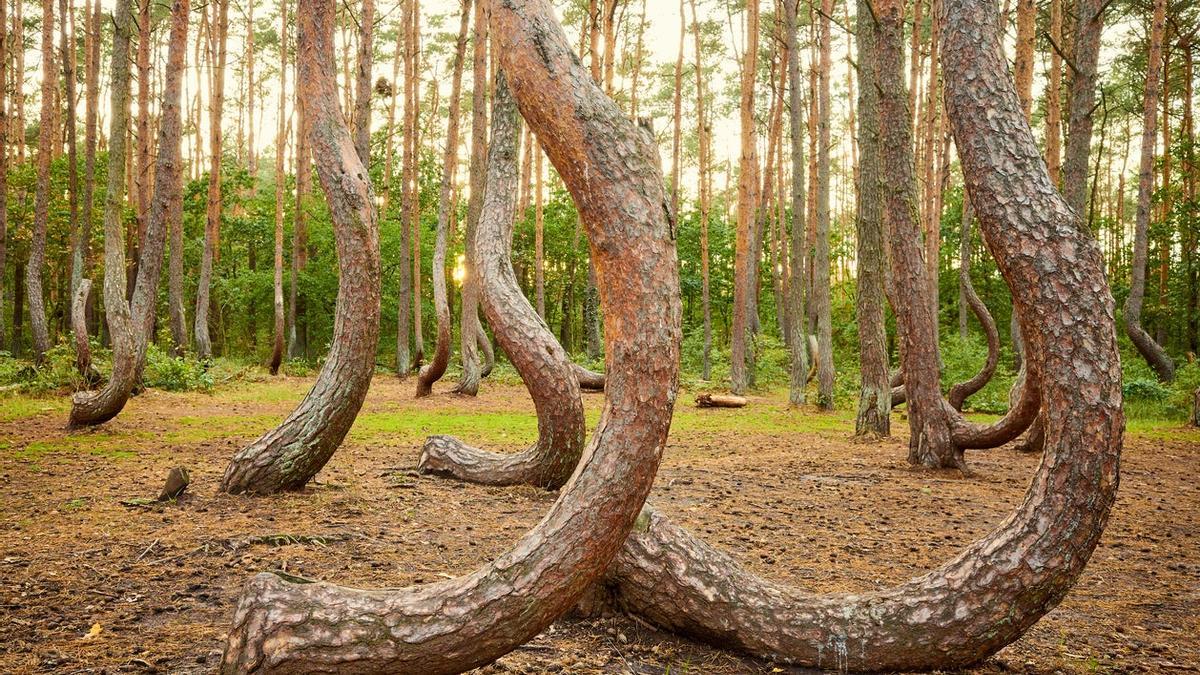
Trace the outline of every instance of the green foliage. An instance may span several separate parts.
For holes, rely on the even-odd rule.
[[[942,378],[943,388],[947,391],[955,384],[969,380],[977,374],[986,361],[988,352],[985,340],[980,336],[972,334],[964,338],[955,333],[942,339],[940,346],[943,365]],[[965,410],[976,412],[997,414],[1005,412],[1009,408],[1008,393],[1015,375],[1001,362],[992,378],[984,388],[969,398],[964,405]]]
[[[214,384],[213,376],[210,372],[208,363],[169,355],[156,345],[152,344],[148,347],[143,379],[146,386],[172,391],[195,391],[210,392]]]
[[[0,354],[0,387],[10,387],[23,393],[34,394],[68,393],[84,388],[85,382],[75,368],[75,355],[73,347],[64,341],[60,341],[47,352],[43,363],[39,368],[28,361],[15,359],[6,353]],[[106,367],[110,354],[97,344],[92,344],[93,363],[97,368]]]

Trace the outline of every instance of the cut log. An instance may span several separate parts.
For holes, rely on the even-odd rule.
[[[705,393],[697,396],[696,401],[697,406],[703,408],[740,408],[746,406],[748,402],[746,398],[741,396],[735,395],[715,394]]]

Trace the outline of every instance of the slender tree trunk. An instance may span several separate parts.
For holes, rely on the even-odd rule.
[[[420,103],[420,5],[419,0],[410,0],[411,8],[409,17],[406,58],[406,80],[410,89],[412,105],[406,105],[405,112],[412,116],[409,126],[411,130],[407,138],[405,163],[407,198],[402,200],[404,228],[410,231],[411,246],[412,320],[414,347],[411,370],[418,370],[424,359],[421,276],[420,207],[419,165],[420,161],[420,130],[419,125]]]
[[[674,112],[672,132],[672,165],[670,182],[672,212],[677,217],[680,212],[680,189],[682,122],[682,83],[686,27],[684,3],[680,0],[679,5],[680,27],[677,58],[675,63],[673,97]]]
[[[68,190],[69,206],[69,245],[72,257],[67,296],[71,301],[67,314],[74,312],[76,292],[81,281],[81,271],[74,266],[74,252],[79,250],[80,227],[78,193],[76,119],[76,87],[75,76],[76,62],[74,38],[68,39],[68,20],[74,35],[74,15],[66,0],[59,0],[60,28],[60,48],[66,101],[65,132],[67,147]],[[77,370],[89,382],[95,372],[91,365],[90,347],[86,330],[86,322],[81,315],[79,322],[72,322],[72,331],[77,333],[76,326],[81,325],[85,328],[81,340],[79,335],[75,336]],[[81,309],[86,305],[86,296],[84,303],[78,303]],[[0,139],[5,137],[0,133]]]
[[[36,192],[34,221],[27,265],[25,269],[25,282],[33,343],[33,360],[39,367],[43,362],[46,352],[51,347],[47,321],[42,276],[45,264],[47,227],[50,201],[50,164],[55,142],[53,123],[58,77],[54,56],[54,0],[42,0],[42,12],[41,59],[42,63],[41,106],[39,125]]]
[[[276,376],[282,363],[285,343],[285,320],[283,282],[284,201],[286,182],[285,165],[284,161],[287,137],[286,109],[287,105],[287,73],[288,25],[287,2],[280,2],[280,88],[274,169],[275,173],[275,200],[273,290],[274,329],[272,353],[269,364],[270,373]]]
[[[749,315],[755,305],[753,298],[758,266],[753,256],[758,198],[758,172],[757,139],[754,115],[755,90],[758,58],[759,0],[750,0],[746,4],[746,46],[741,69],[740,113],[741,145],[735,249],[733,315],[731,331],[731,389],[734,394],[743,394],[754,380],[750,371],[752,360],[754,319]]]
[[[374,0],[363,0],[359,24],[359,38],[356,74],[356,86],[353,129],[355,147],[363,166],[370,168],[370,123],[372,82],[374,9]]]
[[[537,314],[544,320],[546,319],[545,293],[544,254],[544,155],[537,137],[530,136],[531,141],[535,141],[537,145],[534,154],[536,167],[535,172],[535,293]]]
[[[1063,194],[1068,204],[1080,214],[1086,214],[1089,156],[1091,145],[1095,99],[1096,72],[1103,21],[1102,13],[1107,4],[1104,0],[1078,0],[1076,7],[1077,19],[1072,54],[1073,67],[1069,97],[1069,127],[1063,164]]]
[[[122,410],[142,372],[148,343],[152,335],[156,314],[158,292],[168,221],[182,220],[182,131],[181,94],[190,10],[188,0],[173,0],[171,31],[161,114],[153,196],[148,213],[146,239],[139,252],[141,258],[131,304],[115,295],[123,281],[110,271],[122,269],[109,263],[122,262],[112,255],[108,235],[111,231],[108,219],[120,219],[119,187],[115,198],[111,190],[106,205],[106,249],[105,302],[113,344],[113,373],[103,389],[97,392],[81,392],[74,397],[68,426],[75,428],[100,424],[113,418]],[[111,248],[120,253],[120,243],[113,243]],[[114,124],[114,139],[119,130]]]
[[[856,30],[858,50],[858,142],[860,161],[858,172],[856,228],[857,240],[857,279],[856,312],[858,327],[861,386],[856,423],[856,436],[890,436],[891,391],[885,318],[884,273],[886,262],[880,157],[879,80],[877,70],[875,23],[867,0],[858,0]]]
[[[1051,42],[1050,61],[1046,93],[1045,142],[1045,159],[1051,181],[1057,186],[1061,184],[1062,158],[1061,154],[1062,124],[1061,116],[1062,96],[1061,89],[1062,81],[1063,61],[1060,50],[1063,44],[1063,0],[1050,0],[1050,22],[1048,35]]]
[[[437,317],[437,338],[433,359],[418,372],[416,396],[420,397],[432,394],[432,387],[445,373],[449,363],[452,322],[446,283],[445,261],[451,222],[454,216],[451,195],[457,171],[459,121],[462,83],[466,44],[469,33],[471,14],[471,0],[463,0],[460,27],[455,51],[445,150],[443,156],[443,170],[440,188],[437,230],[431,269],[431,277],[435,310]],[[540,216],[540,195],[539,191],[539,212]]]
[[[516,158],[520,124],[515,105],[503,75],[498,76],[494,92],[486,197],[474,241],[485,312],[494,332],[528,387],[538,413],[539,439],[533,446],[516,454],[497,454],[473,448],[450,436],[432,436],[425,442],[418,463],[419,470],[453,476],[466,481],[495,485],[528,484],[554,489],[563,486],[573,474],[583,452],[585,429],[582,403],[571,360],[521,292],[511,265],[514,203],[517,185]]]
[[[207,197],[205,236],[197,287],[194,332],[197,354],[200,359],[211,359],[212,353],[209,324],[210,294],[214,266],[218,255],[222,205],[221,173],[222,153],[222,116],[224,108],[224,77],[227,53],[228,8],[230,0],[213,0],[214,28],[215,34],[212,39],[216,52],[210,103],[210,168]]]
[[[477,395],[481,377],[478,346],[479,336],[483,331],[478,316],[479,289],[474,268],[474,254],[472,247],[476,225],[481,213],[486,181],[487,118],[486,97],[489,0],[476,0],[474,13],[472,146],[470,161],[470,193],[465,234],[466,242],[465,250],[466,274],[461,290],[460,350],[463,372],[454,392],[471,396]]]
[[[1161,68],[1165,22],[1166,0],[1154,0],[1148,52],[1139,171],[1138,192],[1130,289],[1124,308],[1125,328],[1135,347],[1163,382],[1174,380],[1174,362],[1165,351],[1141,326],[1141,313],[1145,290],[1148,247],[1148,234],[1152,203],[1154,160],[1157,138],[1158,101],[1163,73]]]
[[[135,189],[130,192],[136,218],[136,231],[127,243],[127,282],[131,299],[138,273],[138,254],[145,241],[154,170],[151,164],[151,132],[150,107],[152,83],[152,71],[150,59],[152,29],[151,0],[138,0],[136,63],[138,92],[137,96],[136,141],[135,156],[136,166],[133,178]]]
[[[299,277],[307,265],[308,249],[308,224],[307,209],[308,195],[311,185],[312,156],[309,148],[308,135],[305,131],[308,116],[300,87],[296,87],[295,104],[297,120],[296,129],[296,191],[292,245],[291,270],[289,286],[289,354],[291,358],[307,358],[308,347],[307,324],[304,295],[299,291]],[[299,67],[297,63],[295,73],[299,82]]]
[[[303,96],[307,118],[302,133],[306,134],[331,213],[340,272],[332,346],[315,384],[298,406],[281,424],[238,452],[226,469],[220,489],[226,492],[264,494],[303,488],[321,469],[341,443],[362,406],[374,371],[380,308],[380,278],[378,226],[374,192],[337,104],[335,67],[333,63],[333,3],[329,0],[301,0],[297,14],[298,94]],[[225,670],[240,670],[231,666],[240,655],[232,637]]]
[[[292,584],[275,575],[261,575],[247,583],[225,654],[225,672],[330,668],[435,674],[464,671],[490,662],[547,628],[603,575],[635,521],[651,485],[667,433],[675,390],[680,326],[679,289],[661,175],[652,143],[593,85],[569,47],[547,1],[514,0],[494,6],[499,57],[526,119],[547,145],[547,151],[578,204],[589,234],[609,323],[611,376],[606,413],[585,455],[589,456],[542,521],[509,551],[468,576],[423,587],[365,592],[326,584]],[[333,3],[317,2],[316,13],[329,26]],[[325,63],[332,61],[331,45],[320,52]],[[320,610],[321,622],[291,619],[309,617]],[[430,618],[436,613],[438,628],[431,630]],[[453,605],[451,614],[436,609]]]
[[[814,280],[813,302],[817,321],[816,328],[818,347],[817,356],[818,406],[829,411],[834,407],[834,368],[833,363],[830,252],[830,129],[831,106],[830,83],[831,55],[831,28],[832,0],[822,0],[819,46],[820,64],[818,76],[818,111],[817,183],[816,210],[817,226],[813,276]]]
[[[703,66],[701,32],[695,0],[690,0],[692,15],[692,25],[695,48],[696,110],[697,120],[699,190],[700,212],[701,296],[703,316],[703,350],[702,379],[708,381],[711,377],[712,324],[710,291],[710,262],[709,223],[711,204],[710,130],[706,110],[705,74]]]
[[[9,32],[7,20],[7,0],[0,0],[0,29],[3,33],[0,37],[0,349],[5,349],[7,332],[4,317],[6,264],[7,260],[8,211],[8,183],[7,179],[9,147],[10,143],[8,109],[9,101],[8,88]]]

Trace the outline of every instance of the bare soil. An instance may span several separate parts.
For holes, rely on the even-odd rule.
[[[230,454],[283,417],[312,382],[293,377],[223,388],[213,395],[148,392],[136,398],[119,418],[95,431],[67,434],[64,400],[0,400],[0,502],[0,672],[213,672],[242,583],[256,572],[274,569],[358,587],[398,587],[464,573],[496,556],[542,516],[556,494],[532,488],[486,488],[413,473],[422,437],[449,431],[488,448],[515,450],[534,438],[534,412],[523,387],[486,382],[477,400],[450,395],[444,383],[433,398],[413,400],[413,383],[379,375],[352,435],[311,487],[300,493],[264,498],[225,496],[216,489]],[[741,410],[697,410],[683,394],[652,503],[758,572],[815,591],[867,591],[904,580],[942,562],[1001,522],[1022,495],[1039,459],[1006,449],[968,454],[973,476],[910,471],[903,436],[876,443],[854,443],[848,415],[788,410],[784,396],[757,397]],[[1062,604],[1018,641],[973,672],[1184,672],[1200,666],[1200,508],[1196,475],[1200,462],[1200,432],[1152,426],[1127,434],[1120,497],[1105,535],[1081,581]],[[480,672],[493,673],[764,673],[792,671],[663,634],[626,617],[563,618],[535,640]],[[193,484],[176,502],[150,503],[175,465],[188,468]],[[588,395],[589,419],[594,422],[603,397]],[[898,413],[892,426],[906,433]]]

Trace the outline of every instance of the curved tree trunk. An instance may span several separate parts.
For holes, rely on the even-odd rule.
[[[990,381],[996,370],[999,358],[999,336],[997,327],[988,309],[975,291],[970,275],[970,244],[971,222],[974,217],[973,209],[968,196],[964,196],[961,235],[967,255],[962,256],[959,271],[960,293],[983,328],[986,336],[988,352],[986,360],[979,372],[967,381],[954,384],[948,393],[947,400],[956,411],[961,411],[967,398],[978,392]]]
[[[517,155],[520,125],[516,107],[501,72],[493,90],[492,123],[484,204],[473,242],[485,313],[501,344],[522,377],[535,403],[539,422],[539,439],[532,447],[515,454],[497,454],[472,448],[449,436],[433,436],[425,442],[418,463],[419,470],[453,476],[471,482],[496,485],[529,484],[552,489],[565,485],[579,461],[584,445],[584,415],[574,364],[523,294],[512,269],[510,253],[512,244],[515,197],[518,191]]]
[[[129,48],[131,23],[130,0],[119,0],[115,8],[110,93],[110,128],[108,148],[108,166],[104,215],[105,276],[103,282],[103,294],[113,359],[113,369],[108,383],[102,392],[78,392],[73,398],[73,405],[68,425],[72,427],[100,423],[112,418],[123,406],[136,380],[134,349],[135,337],[126,290],[123,215],[125,180],[125,150],[129,118],[127,104],[130,85]]]
[[[41,107],[39,123],[37,171],[34,220],[28,260],[25,270],[25,281],[33,345],[33,361],[40,366],[50,346],[50,342],[42,280],[46,249],[47,224],[49,216],[50,190],[50,164],[55,141],[55,108],[58,80],[54,56],[54,0],[43,0],[41,55],[42,64]],[[17,82],[18,88],[23,84],[24,74],[20,72]],[[23,49],[23,44],[17,47]]]
[[[1083,570],[1102,533],[1116,495],[1124,423],[1112,299],[1105,282],[1098,248],[1077,226],[1077,216],[1052,187],[998,50],[994,2],[947,0],[944,36],[947,106],[985,234],[1016,300],[1033,362],[1055,378],[1041,383],[1048,417],[1046,454],[1024,500],[997,529],[939,568],[894,588],[853,595],[810,594],[756,577],[733,560],[646,510],[607,579],[622,605],[660,626],[783,663],[842,670],[924,670],[960,668],[979,662],[1015,640],[1062,600]],[[884,25],[901,26],[901,4],[891,0],[875,3]],[[897,87],[884,88],[882,96],[896,96]]]
[[[85,386],[92,386],[101,380],[101,376],[92,364],[89,338],[86,319],[86,306],[92,284],[91,279],[81,278],[78,283],[71,307],[71,315],[72,329],[75,345],[76,363],[76,369],[83,379]]]
[[[113,353],[113,375],[101,391],[76,394],[68,424],[73,428],[100,424],[114,418],[123,408],[140,377],[144,365],[147,346],[153,330],[168,222],[182,221],[182,167],[181,148],[182,128],[181,95],[187,39],[189,0],[173,0],[172,20],[156,161],[154,193],[148,214],[145,240],[140,249],[132,303],[121,302],[131,319],[129,350],[118,350],[115,339]],[[108,295],[108,270],[121,269],[109,267],[106,260],[106,307],[113,301]]]
[[[571,369],[581,389],[585,391],[603,391],[605,387],[605,375],[591,371],[577,364],[571,363]]]
[[[452,189],[457,167],[458,147],[458,136],[463,66],[471,14],[471,0],[464,0],[453,65],[453,79],[449,108],[446,147],[443,157],[443,170],[439,196],[438,222],[431,268],[433,295],[437,324],[436,342],[433,358],[418,372],[416,392],[418,398],[432,394],[432,386],[444,375],[449,363],[452,320],[446,286],[445,261],[450,224],[453,217]]]
[[[1131,341],[1141,355],[1154,370],[1161,381],[1169,382],[1174,379],[1175,363],[1164,349],[1141,326],[1141,313],[1145,291],[1149,224],[1154,183],[1154,158],[1157,141],[1157,114],[1161,82],[1163,37],[1165,20],[1165,0],[1155,0],[1152,21],[1144,98],[1143,127],[1139,168],[1138,195],[1130,289],[1124,308],[1125,327]]]
[[[855,433],[859,436],[890,436],[891,388],[889,378],[884,302],[884,268],[886,263],[883,208],[879,159],[880,155],[880,133],[878,79],[875,70],[875,26],[867,0],[858,0],[856,21],[859,73],[857,138],[860,152],[858,198],[856,221],[858,264],[857,276],[856,315],[858,324],[861,383]]]
[[[572,52],[547,0],[509,0],[496,4],[494,14],[500,60],[526,119],[546,142],[546,150],[580,208],[595,260],[609,336],[607,405],[598,428],[576,472],[544,519],[496,561],[466,576],[429,585],[391,591],[360,591],[324,583],[292,584],[275,575],[261,574],[246,584],[222,664],[225,672],[335,669],[365,671],[451,673],[486,664],[537,634],[572,606],[607,568],[630,530],[650,488],[666,440],[677,384],[680,331],[678,270],[653,139],[635,127],[593,83]],[[300,25],[303,42],[321,41],[300,54],[332,71],[332,0],[303,0]],[[332,77],[328,78],[316,102],[334,99]]]
[[[335,86],[336,72],[332,60],[332,9],[327,0],[301,0],[298,11],[298,83],[305,107],[305,133],[330,210],[340,271],[332,347],[312,389],[284,422],[235,454],[226,470],[220,487],[224,492],[264,494],[301,489],[320,471],[345,437],[365,399],[374,370],[380,315],[380,274],[378,228],[374,194],[367,171],[357,153],[338,106]]]

